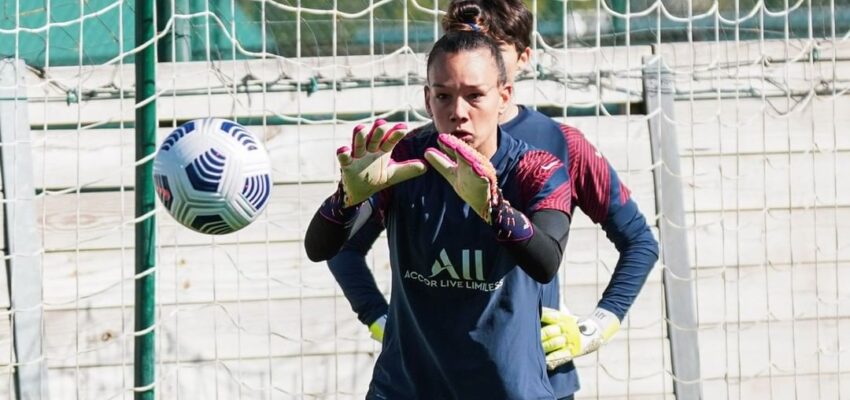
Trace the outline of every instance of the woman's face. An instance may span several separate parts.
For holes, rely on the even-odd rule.
[[[425,88],[425,99],[426,107],[433,120],[438,132],[452,134],[465,142],[488,158],[495,153],[497,142],[496,134],[500,116],[507,106],[510,100],[512,88],[510,84],[500,85],[498,67],[489,50],[483,48],[459,53],[443,53],[432,63],[428,75],[428,83]]]

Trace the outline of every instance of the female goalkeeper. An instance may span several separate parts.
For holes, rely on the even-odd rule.
[[[499,116],[509,106],[512,88],[497,44],[478,32],[455,32],[438,39],[428,57],[425,99],[436,128],[405,137],[404,125],[389,127],[379,120],[368,133],[361,127],[355,129],[351,147],[338,150],[343,179],[338,191],[325,201],[311,221],[304,243],[309,257],[316,262],[336,255],[358,213],[373,212],[380,214],[388,232],[393,276],[393,286],[382,351],[376,363],[367,398],[432,398],[555,399],[548,377],[544,354],[540,351],[539,308],[543,283],[552,280],[560,264],[569,226],[570,185],[563,164],[548,152],[534,150],[499,127]]]
[[[595,312],[580,321],[565,310],[559,311],[560,298],[558,276],[543,288],[543,349],[546,353],[551,383],[558,399],[570,399],[580,386],[571,358],[596,350],[595,341],[579,335],[579,324],[594,323],[611,336],[633,303],[657,259],[658,246],[642,214],[612,167],[576,128],[556,122],[536,111],[520,105],[510,104],[500,116],[501,126],[515,137],[557,156],[567,167],[572,187],[570,209],[579,208],[603,229],[620,254],[615,270]],[[521,0],[488,1],[456,0],[451,2],[443,21],[444,31],[476,31],[486,34],[499,44],[508,73],[509,84],[528,62],[531,54],[532,15]],[[346,243],[339,255],[328,261],[330,269],[360,320],[369,327],[374,338],[381,340],[388,307],[365,261],[365,255],[383,228],[380,219],[375,218],[367,221]]]

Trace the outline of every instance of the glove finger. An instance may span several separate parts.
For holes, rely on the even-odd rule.
[[[410,160],[402,162],[390,164],[390,176],[387,183],[390,185],[394,185],[401,182],[414,178],[423,174],[427,171],[427,167],[423,161],[419,160]]]
[[[457,160],[458,156],[456,151],[456,147],[458,139],[451,135],[447,134],[439,134],[437,142],[440,149],[447,156],[452,160]]]
[[[541,343],[545,355],[555,351],[564,350],[567,342],[566,338],[562,336],[558,336],[547,340],[543,340]]]
[[[366,146],[366,152],[376,152],[384,138],[386,131],[386,121],[382,119],[375,120],[375,122],[367,137]]]
[[[546,356],[546,362],[548,370],[553,370],[571,361],[573,356],[567,351],[556,351]]]
[[[353,134],[351,152],[351,157],[356,158],[360,158],[365,155],[366,147],[366,143],[367,133],[364,125],[358,124],[354,129]]]
[[[350,165],[352,161],[351,153],[351,149],[347,146],[343,146],[337,149],[336,155],[341,166],[344,167]]]
[[[541,316],[541,323],[545,325],[554,324],[558,324],[560,314],[557,310],[545,307],[543,306]]]
[[[576,316],[568,313],[562,312],[556,309],[543,308],[541,318],[541,323],[545,325],[555,324],[559,324],[565,326],[577,326],[577,320]]]
[[[496,184],[496,175],[495,170],[489,160],[467,144],[461,140],[451,135],[445,134],[440,134],[438,141],[443,149],[447,147],[453,150],[453,159],[458,163],[460,168],[470,171],[484,180],[490,185],[490,196],[494,196],[497,189]]]
[[[456,171],[457,164],[444,153],[434,148],[427,148],[424,155],[427,162],[432,166],[448,181],[453,182]]]
[[[406,126],[404,123],[399,123],[394,126],[385,134],[383,139],[380,145],[380,150],[384,152],[390,152],[400,140],[404,138],[407,133]]]
[[[546,325],[541,328],[541,340],[547,340],[556,337],[563,336],[564,333],[559,325],[555,324],[550,325]]]
[[[560,312],[559,311],[558,309],[542,306],[544,307],[541,307],[542,314],[548,314]]]

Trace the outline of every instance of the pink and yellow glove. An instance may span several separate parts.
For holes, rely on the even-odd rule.
[[[337,157],[341,166],[342,180],[342,188],[344,192],[344,207],[350,207],[361,203],[366,200],[372,195],[388,187],[423,174],[427,169],[426,165],[420,160],[410,160],[402,162],[396,162],[390,157],[394,148],[407,133],[407,126],[403,123],[399,123],[391,127],[383,120],[376,120],[368,134],[364,125],[358,125],[354,128],[352,146],[342,146],[337,151]]]
[[[496,172],[490,161],[464,142],[449,134],[439,134],[438,143],[440,149],[432,148],[427,149],[424,156],[428,163],[438,171],[453,188],[458,195],[488,224],[492,224],[491,208],[500,203],[501,199],[497,184]]]
[[[620,322],[616,315],[604,309],[598,307],[590,316],[580,319],[569,313],[545,307],[542,310],[541,322],[542,326],[541,333],[541,339],[548,369],[552,370],[571,361],[575,358],[595,351],[610,340],[619,329]]]

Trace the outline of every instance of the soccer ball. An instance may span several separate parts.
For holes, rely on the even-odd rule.
[[[171,215],[183,225],[195,231],[207,234],[227,234],[243,228],[255,220],[267,204],[271,190],[270,159],[261,142],[242,126],[235,122],[222,119],[209,118],[190,121],[177,128],[165,138],[155,158],[154,165],[154,176],[156,191],[161,202]]]

